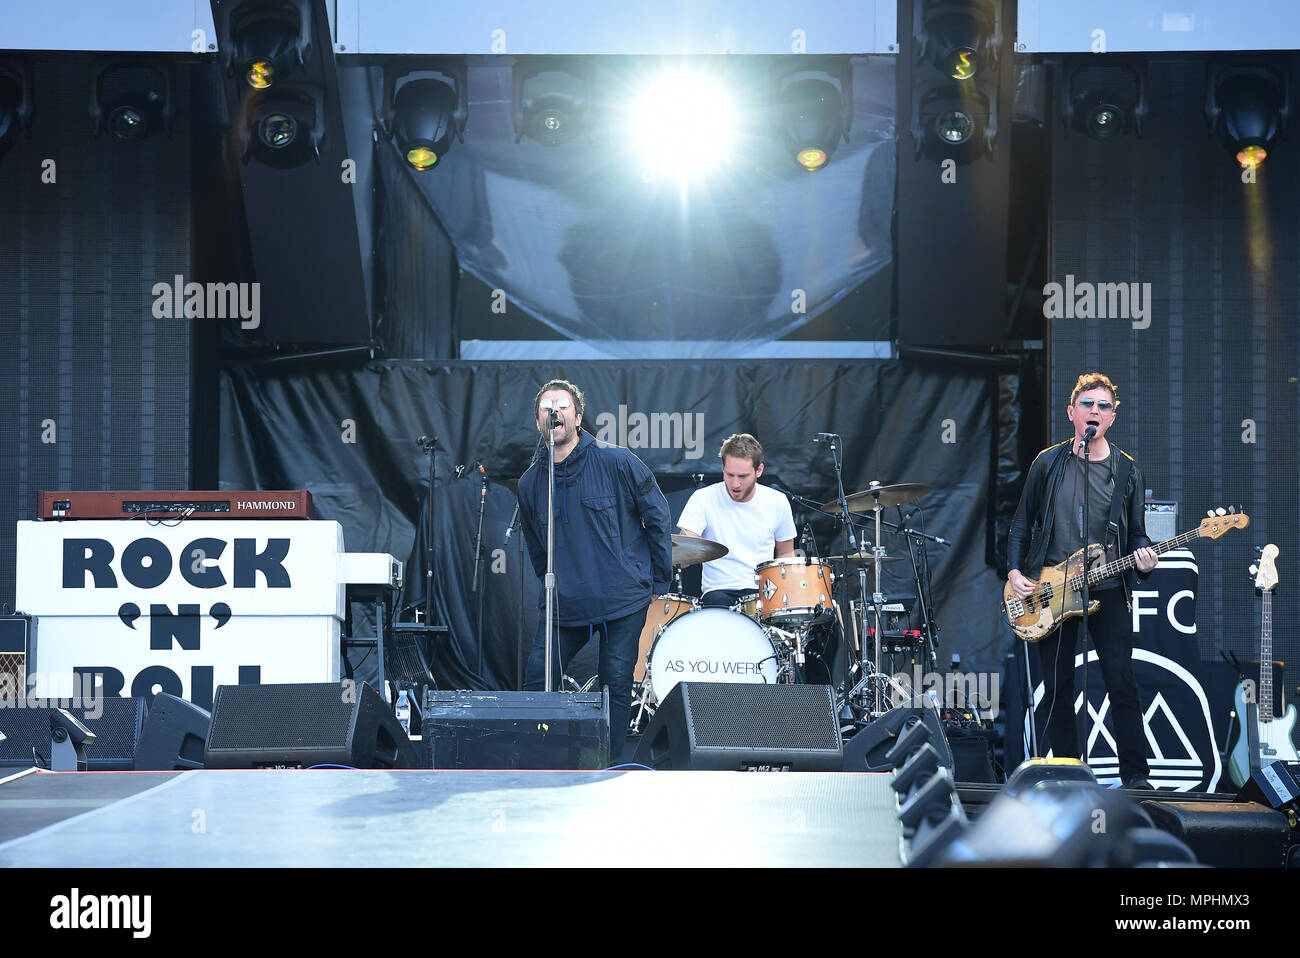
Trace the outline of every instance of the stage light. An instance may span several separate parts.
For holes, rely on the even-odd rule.
[[[914,144],[917,154],[925,153],[935,159],[953,159],[960,163],[968,162],[977,156],[991,154],[995,135],[994,123],[987,100],[978,90],[972,89],[960,92],[950,87],[939,86],[930,90],[915,103],[916,119],[913,129]]]
[[[273,85],[275,77],[275,68],[273,63],[263,60],[255,60],[246,68],[245,77],[247,84],[254,89],[266,89]]]
[[[852,117],[852,86],[851,65],[847,58],[801,58],[779,61],[773,72],[772,83],[777,133],[783,146],[800,167],[811,172],[822,169],[831,159],[841,140],[846,140]]]
[[[385,70],[380,125],[385,138],[394,142],[400,155],[410,168],[418,172],[433,169],[441,163],[455,140],[463,141],[468,115],[467,86],[467,69],[463,61],[452,58],[431,57],[414,60],[403,58],[404,69],[390,67]]]
[[[302,69],[310,53],[310,35],[311,19],[306,0],[274,0],[274,2],[248,2],[230,10],[230,48],[226,56],[228,71],[241,77],[243,85],[252,91],[265,91]]]
[[[256,95],[245,100],[245,114],[242,132],[242,158],[245,163],[252,157],[271,167],[285,169],[295,167],[313,159],[319,162],[320,144],[324,131],[316,100],[304,90],[282,89],[269,93]]]
[[[1242,169],[1255,169],[1262,165],[1267,157],[1267,152],[1262,146],[1249,146],[1236,154],[1236,158]]]
[[[821,169],[829,161],[845,132],[844,109],[840,91],[832,84],[824,80],[805,78],[790,82],[782,91],[782,138],[798,164],[809,171]]]
[[[950,67],[950,75],[955,79],[964,80],[973,78],[977,71],[975,60],[975,51],[967,46],[953,49],[948,56]]]
[[[433,169],[449,149],[455,132],[456,94],[448,84],[436,79],[416,79],[409,81],[398,89],[395,102],[396,122],[395,131],[399,147],[412,167],[418,170]]]
[[[1222,142],[1243,169],[1256,169],[1263,163],[1280,133],[1284,134],[1286,125],[1291,113],[1288,78],[1282,69],[1267,62],[1254,62],[1223,64],[1211,69],[1207,84],[1207,113],[1212,133],[1217,132]]]
[[[632,162],[638,164],[645,182],[656,182],[662,177],[671,177],[683,182],[706,176],[731,159],[737,134],[737,109],[731,92],[722,77],[704,71],[683,69],[650,76],[634,96],[623,126]]]
[[[1142,134],[1142,123],[1146,113],[1145,97],[1146,69],[1145,61],[1109,56],[1100,65],[1092,54],[1068,59],[1065,66],[1063,109],[1064,131],[1067,137],[1072,129],[1100,141],[1119,139],[1132,130],[1139,138]]]
[[[917,0],[914,4],[914,23],[918,40],[917,61],[918,66],[928,60],[939,70],[953,79],[966,81],[983,72],[996,73],[1001,39],[996,11],[991,0]]]
[[[174,65],[166,59],[136,57],[130,58],[101,56],[91,60],[91,101],[89,110],[96,140],[106,132],[113,141],[119,143],[134,143],[164,131],[171,135],[174,115],[173,104],[176,82]]]
[[[935,129],[941,140],[946,144],[957,146],[966,143],[974,133],[976,126],[975,120],[967,113],[961,110],[951,110],[937,117]]]
[[[916,157],[926,155],[933,160],[966,163],[979,156],[991,157],[997,136],[1002,37],[1000,3],[995,0],[914,0],[912,31],[912,84],[910,130]]]
[[[526,136],[546,147],[559,146],[586,132],[588,120],[589,82],[586,68],[580,61],[564,58],[520,58],[515,64],[512,73],[512,118],[518,143]]]
[[[434,151],[421,147],[415,147],[406,152],[407,163],[420,172],[430,168],[438,162],[438,156]]]
[[[290,146],[297,137],[297,125],[292,116],[280,113],[273,113],[264,118],[258,125],[258,135],[260,142],[271,149],[277,150],[284,149]]]

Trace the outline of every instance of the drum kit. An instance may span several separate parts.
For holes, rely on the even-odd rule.
[[[906,533],[923,616],[920,630],[892,630],[907,607],[884,596],[881,586],[882,566],[903,559],[865,541],[854,550],[824,557],[802,554],[763,562],[755,568],[756,591],[742,595],[729,607],[702,607],[698,599],[681,593],[681,568],[726,556],[726,545],[696,536],[672,535],[672,557],[678,591],[653,598],[642,632],[634,678],[631,732],[643,732],[659,704],[679,681],[792,684],[803,682],[810,644],[818,656],[824,649],[816,638],[835,626],[848,639],[847,666],[840,682],[841,719],[849,722],[861,716],[875,717],[886,710],[888,676],[883,671],[883,655],[934,656],[935,627],[929,614],[928,577],[923,548],[913,551],[913,537],[941,543],[945,540],[883,521],[882,510],[916,500],[930,491],[930,486],[911,483],[884,486],[874,482],[867,490],[823,504],[790,493],[790,498],[816,512],[853,523],[850,513],[872,513],[875,544],[885,531]],[[854,602],[846,592],[837,600],[833,587],[857,578],[862,599]],[[852,633],[846,630],[840,602],[851,610]],[[867,569],[874,569],[875,589],[867,591]],[[858,639],[874,637],[874,649]],[[851,528],[846,539],[857,546]]]

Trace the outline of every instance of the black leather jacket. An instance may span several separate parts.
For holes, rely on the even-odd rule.
[[[1011,524],[1008,540],[1008,569],[1016,569],[1029,578],[1036,578],[1041,571],[1052,531],[1055,499],[1074,442],[1071,438],[1041,451],[1030,466],[1019,506]],[[1142,475],[1135,461],[1116,445],[1115,450],[1133,462],[1123,491],[1124,505],[1119,514],[1118,553],[1121,557],[1152,544],[1145,530],[1145,499]],[[1149,574],[1132,569],[1125,573],[1126,601],[1132,588]]]

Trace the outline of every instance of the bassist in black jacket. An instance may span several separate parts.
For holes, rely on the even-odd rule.
[[[1066,414],[1075,429],[1073,439],[1042,450],[1032,463],[1009,535],[1008,580],[1016,595],[1022,599],[1032,594],[1037,582],[1022,571],[1038,576],[1042,567],[1058,564],[1090,542],[1104,543],[1107,562],[1133,552],[1138,576],[1144,578],[1159,561],[1146,534],[1142,476],[1132,457],[1107,442],[1104,436],[1115,420],[1118,404],[1115,385],[1101,373],[1081,374],[1072,392]],[[1121,780],[1126,788],[1151,788],[1137,683],[1132,666],[1132,631],[1129,604],[1132,573],[1123,578],[1105,580],[1089,588],[1093,598],[1100,600],[1100,609],[1089,618],[1089,634],[1096,648],[1111,705]],[[1074,710],[1074,662],[1082,619],[1072,618],[1038,644],[1048,716],[1047,728],[1050,745],[1056,757],[1079,757],[1080,752]],[[1089,525],[1085,539],[1082,519],[1085,447],[1088,451],[1087,489]],[[1116,514],[1111,505],[1115,494],[1123,496]],[[1090,426],[1095,433],[1086,447],[1084,437]]]

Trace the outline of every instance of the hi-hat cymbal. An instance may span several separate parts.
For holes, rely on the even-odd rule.
[[[930,492],[932,487],[926,484],[914,483],[902,483],[887,485],[872,483],[868,489],[846,496],[849,511],[861,513],[873,511],[877,504],[883,508],[901,505],[918,498]],[[820,507],[825,511],[833,512],[840,508],[839,500],[831,500]]]
[[[870,551],[841,555],[835,555],[823,557],[823,561],[832,562],[846,562],[859,565],[870,565],[874,563],[875,557]],[[904,557],[887,555],[881,557],[880,562],[885,563],[899,561]]]
[[[729,552],[728,548],[720,543],[700,537],[672,534],[672,565],[677,566],[687,566],[709,561],[723,557]]]

